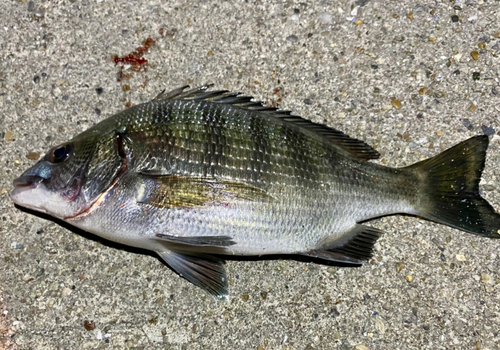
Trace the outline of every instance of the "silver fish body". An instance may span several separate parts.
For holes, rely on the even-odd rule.
[[[75,226],[116,242],[155,251],[175,270],[192,282],[218,297],[227,295],[227,282],[221,258],[213,254],[234,255],[301,254],[343,263],[359,264],[371,256],[373,245],[382,232],[359,223],[377,217],[398,213],[417,215],[472,233],[499,238],[500,217],[487,202],[478,195],[478,186],[488,142],[488,137],[472,138],[433,158],[405,168],[394,169],[367,162],[380,156],[373,148],[340,132],[261,105],[245,97],[223,91],[210,92],[203,87],[188,91],[180,89],[159,96],[151,102],[133,107],[107,119],[69,141],[52,149],[43,159],[17,179],[11,197],[19,205],[46,212]]]

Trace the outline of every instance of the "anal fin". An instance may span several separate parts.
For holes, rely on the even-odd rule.
[[[217,299],[222,300],[227,299],[228,291],[228,282],[224,266],[224,260],[212,255],[184,252],[172,251],[168,250],[163,252],[158,252],[161,258],[175,271],[190,282],[206,291]]]
[[[333,241],[331,241],[320,243],[318,249],[312,250],[300,254],[321,259],[335,262],[359,265],[371,258],[373,251],[373,247],[378,238],[383,234],[383,231],[367,226],[358,224],[340,238]]]

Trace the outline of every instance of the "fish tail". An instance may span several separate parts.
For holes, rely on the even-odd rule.
[[[462,142],[434,157],[412,165],[407,168],[415,172],[423,181],[419,204],[416,211],[418,215],[430,220],[444,224],[463,231],[482,236],[493,238],[500,238],[500,216],[486,200],[479,195],[479,184],[485,163],[486,152],[489,140],[487,135],[473,137]]]

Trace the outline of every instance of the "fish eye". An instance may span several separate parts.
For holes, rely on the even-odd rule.
[[[52,163],[59,163],[67,159],[70,154],[72,149],[70,145],[63,145],[55,148],[50,155],[48,160]]]

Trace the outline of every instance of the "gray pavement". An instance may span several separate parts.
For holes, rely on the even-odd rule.
[[[482,194],[500,211],[500,137],[500,84],[500,3],[496,1],[381,1],[369,0],[301,2],[245,1],[139,1],[77,0],[49,1],[5,0],[0,7],[0,349],[299,349],[500,349],[500,242],[484,239],[412,217],[397,216],[373,221],[373,225],[387,232],[376,245],[375,257],[361,268],[341,268],[294,260],[257,260],[229,261],[230,301],[219,303],[163,266],[156,257],[99,240],[91,235],[72,232],[55,223],[17,210],[8,197],[12,180],[55,144],[68,139],[101,120],[132,105],[147,101],[164,89],[213,83],[218,88],[240,91],[314,121],[327,124],[375,146],[382,154],[381,163],[400,167],[431,156],[475,134],[493,134],[481,186]],[[145,44],[151,44],[142,57],[149,62],[136,69],[129,64],[115,66],[113,56],[126,57]]]

